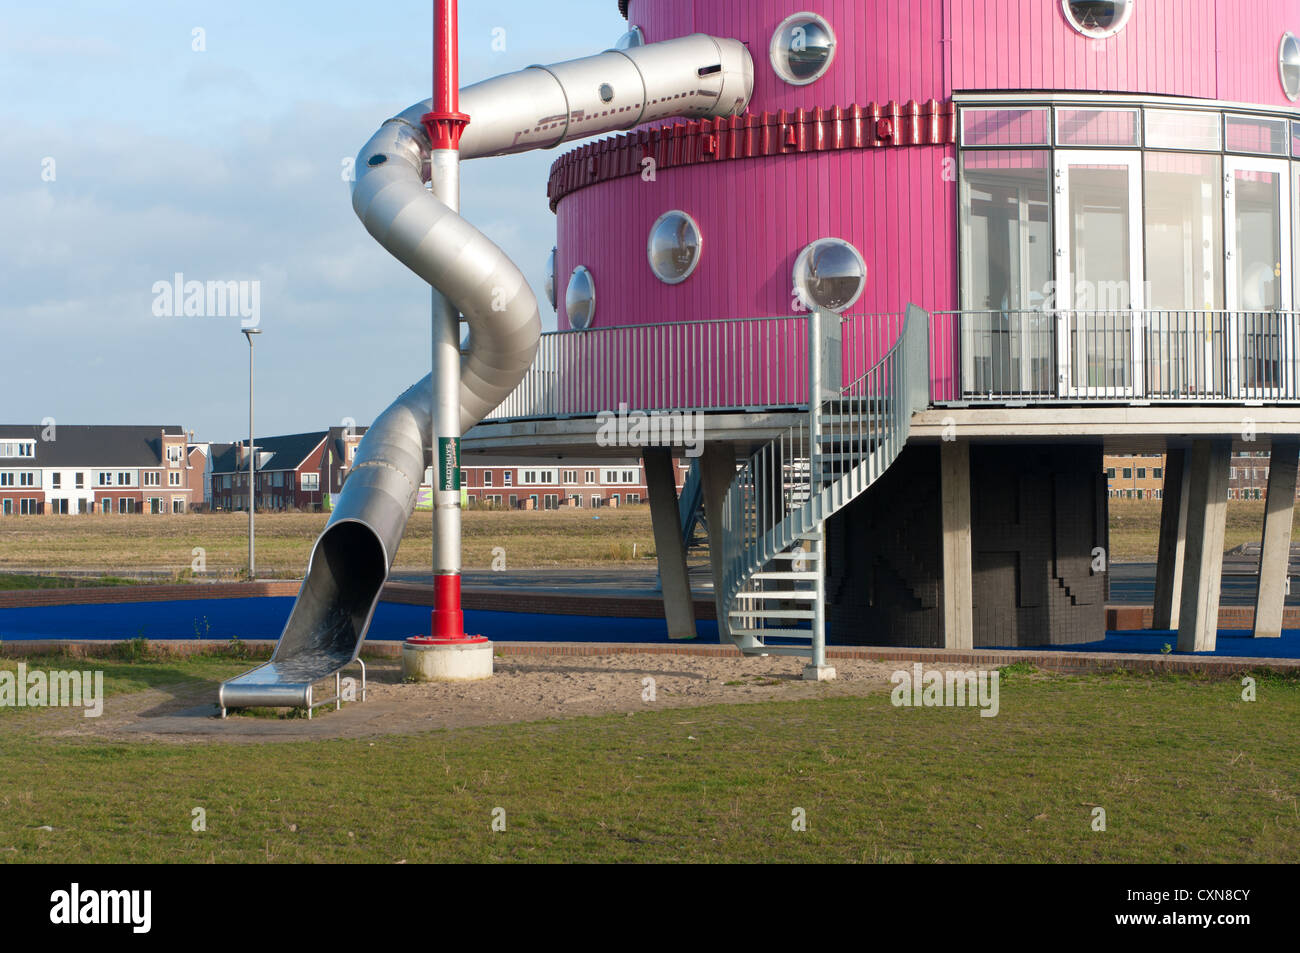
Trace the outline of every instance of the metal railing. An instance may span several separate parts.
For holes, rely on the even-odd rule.
[[[805,536],[818,531],[823,521],[866,490],[894,461],[907,441],[912,413],[928,404],[929,334],[927,313],[913,307],[905,317],[882,322],[879,333],[893,338],[892,346],[867,370],[843,386],[827,387],[811,405],[808,421],[788,428],[753,454],[739,470],[723,501],[723,571],[721,605],[725,620],[753,575]],[[822,314],[823,320],[834,321],[835,316]]]
[[[544,333],[541,338],[538,354],[526,376],[506,400],[487,416],[487,421],[591,415],[617,411],[622,404],[633,410],[750,410],[770,408],[807,408],[808,390],[807,315],[654,324]],[[866,370],[894,344],[901,322],[900,314],[844,316],[841,363],[847,375]]]
[[[1300,312],[1127,310],[1002,310],[934,312],[929,321],[929,395],[932,403],[1245,402],[1300,402]],[[620,409],[732,411],[808,408],[807,315],[614,327],[543,334],[536,360],[516,390],[485,419],[491,421],[595,415]],[[901,314],[857,314],[841,317],[840,365],[846,381],[865,376],[899,339]]]
[[[934,316],[931,342],[936,358],[932,384],[933,402],[1031,402],[1150,401],[1201,403],[1224,402],[1280,402],[1300,400],[1300,315],[1291,311],[1058,310],[937,312]]]

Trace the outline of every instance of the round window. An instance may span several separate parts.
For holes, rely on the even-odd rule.
[[[773,68],[784,81],[793,85],[804,85],[814,82],[827,72],[834,57],[836,42],[835,34],[825,19],[813,13],[804,12],[791,15],[779,25],[771,39],[770,58]]]
[[[700,259],[702,240],[698,226],[691,216],[679,210],[672,210],[660,216],[650,230],[647,246],[647,252],[650,268],[661,281],[670,284],[682,283],[695,269]]]
[[[557,248],[553,248],[548,257],[546,267],[545,294],[553,310],[557,310],[556,283],[556,264]]]
[[[586,266],[578,266],[571,275],[566,293],[566,311],[571,327],[576,330],[583,330],[589,328],[594,317],[595,299],[594,279]]]
[[[646,42],[643,30],[638,26],[632,26],[630,30],[620,36],[615,45],[615,50],[626,50],[646,45]]]
[[[1104,38],[1114,35],[1124,28],[1132,14],[1136,0],[1062,0],[1062,9],[1067,19],[1075,30],[1084,35],[1093,38]]]
[[[1279,51],[1279,68],[1281,82],[1286,96],[1292,101],[1296,101],[1300,96],[1300,42],[1292,33],[1288,32],[1283,35]]]
[[[797,257],[793,271],[794,289],[800,300],[808,307],[818,306],[842,313],[858,299],[866,285],[867,269],[863,256],[850,244],[840,239],[824,238],[809,244]]]

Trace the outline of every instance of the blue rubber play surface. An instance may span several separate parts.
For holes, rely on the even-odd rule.
[[[155,640],[204,638],[224,641],[236,636],[246,640],[278,639],[292,608],[294,597],[252,598],[57,606],[0,610],[0,640],[18,641],[51,639],[116,640],[140,637]],[[659,642],[668,642],[666,623],[661,619],[610,618],[489,611],[465,611],[466,631],[500,641]],[[367,639],[383,641],[402,640],[413,635],[429,634],[430,611],[427,607],[381,602],[376,611]],[[717,642],[716,623],[701,621],[697,628],[700,642]]]
[[[1176,652],[1177,632],[1172,630],[1108,631],[1104,641],[1055,646],[1050,648],[1059,651],[1151,654],[1162,654],[1167,644],[1172,654],[1217,657],[1283,658],[1300,659],[1300,630],[1284,630],[1280,638],[1254,639],[1250,630],[1218,630],[1215,652],[1182,653]]]
[[[0,640],[20,641],[53,639],[114,640],[142,637],[153,640],[194,639],[227,640],[235,636],[245,639],[278,639],[292,607],[293,597],[254,598],[57,606],[0,610]],[[465,612],[466,630],[499,641],[558,642],[668,643],[666,624],[662,619],[617,618],[473,610]],[[1286,630],[1280,639],[1255,640],[1245,630],[1220,630],[1216,652],[1195,654],[1209,656],[1300,658],[1300,630]],[[367,638],[380,641],[394,641],[429,632],[430,610],[426,607],[380,602]],[[1055,646],[1056,651],[1162,654],[1163,645],[1176,646],[1176,633],[1168,631],[1108,632],[1104,641]],[[699,643],[717,643],[717,626],[711,620],[698,623]],[[828,643],[836,644],[833,632],[828,634]]]

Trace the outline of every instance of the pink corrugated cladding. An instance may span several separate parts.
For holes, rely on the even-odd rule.
[[[1058,0],[695,0],[631,0],[628,17],[652,42],[700,31],[745,41],[756,61],[754,110],[790,109],[874,101],[945,99],[955,90],[1078,90],[1147,93],[1288,106],[1278,78],[1277,49],[1283,31],[1300,34],[1300,0],[1139,0],[1124,31],[1102,41],[1079,35],[1067,21]],[[837,54],[826,76],[807,86],[790,86],[778,78],[768,63],[770,37],[784,18],[801,10],[823,15],[836,34]]]

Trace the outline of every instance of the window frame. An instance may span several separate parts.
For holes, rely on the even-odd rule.
[[[801,87],[810,85],[825,77],[835,62],[838,49],[838,37],[826,17],[812,11],[799,11],[784,18],[775,29],[769,42],[768,53],[768,62],[773,71],[780,80],[790,86]],[[814,21],[825,30],[829,38],[829,53],[825,62],[813,76],[806,78],[798,78],[788,71],[788,65],[778,59],[778,54],[783,57],[789,50],[780,43],[785,32],[794,22],[803,19]]]

